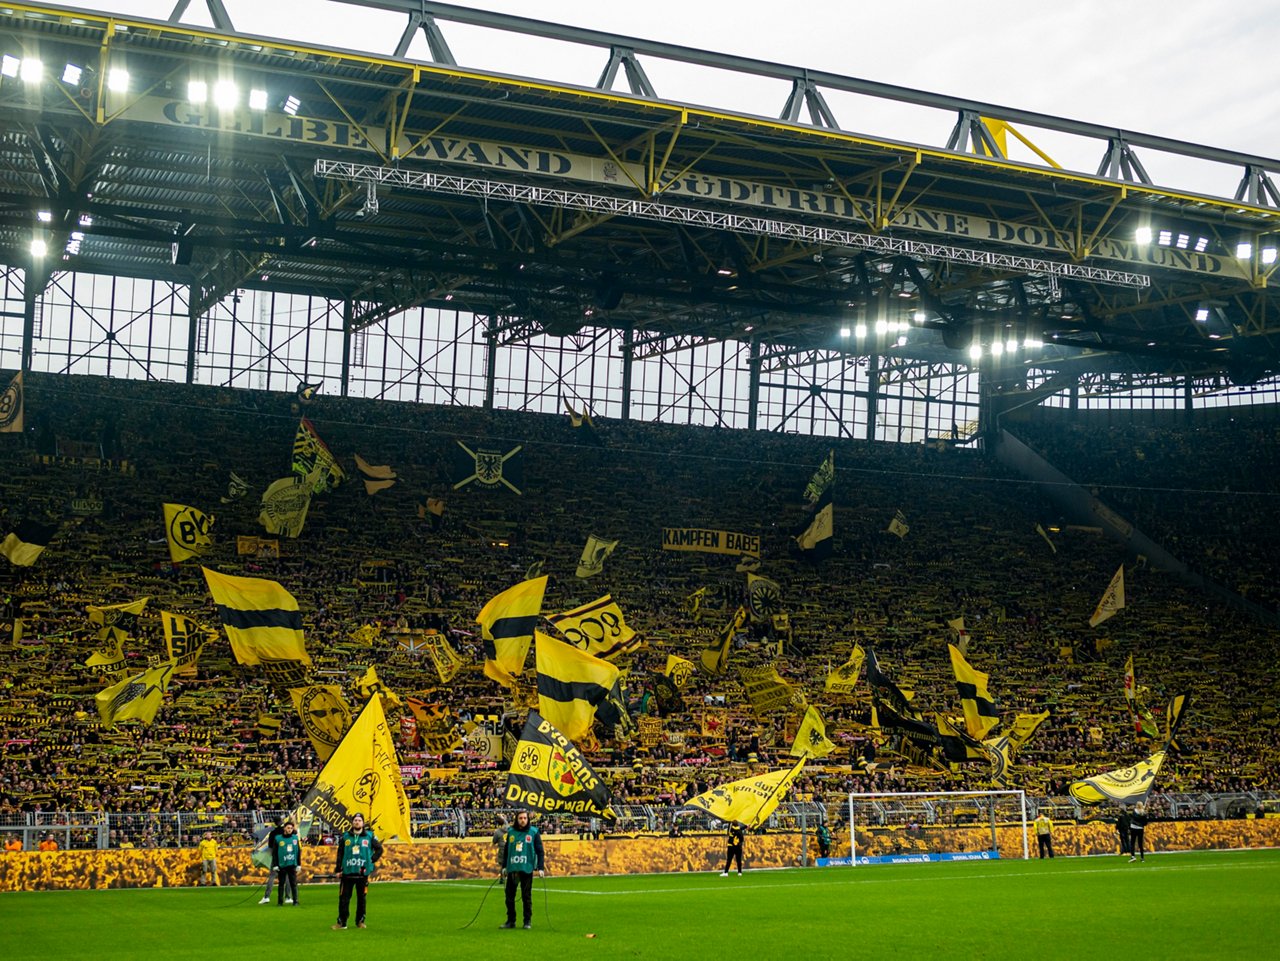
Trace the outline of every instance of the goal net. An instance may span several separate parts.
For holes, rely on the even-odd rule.
[[[1029,857],[1028,814],[1025,792],[1018,790],[963,792],[849,793],[850,858],[830,858],[827,863],[869,864],[1025,858]]]

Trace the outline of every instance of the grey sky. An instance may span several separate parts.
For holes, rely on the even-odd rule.
[[[1280,5],[1271,0],[1248,7],[1172,0],[1062,0],[1054,3],[1007,0],[984,2],[821,0],[766,4],[754,0],[650,0],[645,4],[602,4],[565,0],[464,0],[463,5],[800,65],[1263,155],[1280,158],[1280,105],[1273,62],[1280,35]],[[403,18],[327,0],[223,0],[239,31],[390,53],[403,28]],[[605,60],[602,51],[442,23],[443,30],[460,64],[589,85],[595,82]],[[775,116],[787,94],[786,84],[648,60],[646,67],[660,96]],[[844,129],[930,144],[944,143],[953,118],[941,113],[836,94],[829,98]],[[1142,156],[1158,184],[1231,194],[1239,173],[1159,156]],[[1093,170],[1102,156],[1097,144],[1028,131],[1032,139],[1066,168]],[[173,7],[173,0],[99,0],[97,8],[164,19]],[[203,0],[192,0],[187,23],[208,23]],[[419,36],[409,55],[429,60],[425,42]]]

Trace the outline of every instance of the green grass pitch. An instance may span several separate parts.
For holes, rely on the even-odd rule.
[[[476,912],[489,884],[481,881],[370,885],[368,929],[329,930],[337,915],[335,885],[304,886],[299,907],[259,905],[260,888],[126,890],[0,894],[0,954],[6,959],[86,958],[222,959],[226,958],[393,959],[440,957],[451,959],[712,959],[871,958],[1072,959],[1088,957],[1258,958],[1272,953],[1280,939],[1280,850],[1156,855],[1134,865],[1119,857],[763,871],[725,878],[710,874],[535,878],[534,930],[498,930],[503,918],[501,886],[494,887],[473,926],[460,930]]]

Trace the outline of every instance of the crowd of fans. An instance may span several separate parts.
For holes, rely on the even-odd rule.
[[[28,374],[26,435],[0,435],[0,537],[27,519],[59,524],[56,536],[31,568],[0,564],[0,817],[35,811],[191,813],[211,823],[234,812],[287,808],[302,796],[320,765],[287,696],[233,659],[224,637],[207,647],[194,677],[176,679],[154,724],[101,724],[93,695],[116,679],[84,664],[94,645],[85,605],[151,599],[125,647],[131,671],[165,654],[157,611],[184,613],[214,628],[218,622],[199,567],[278,580],[300,601],[315,682],[341,684],[357,706],[355,683],[371,664],[391,690],[445,710],[455,738],[434,754],[404,728],[400,754],[413,807],[481,812],[501,806],[506,771],[490,735],[518,729],[526,707],[481,673],[482,649],[475,616],[489,597],[519,581],[538,562],[550,577],[544,613],[566,610],[609,592],[647,643],[624,659],[633,709],[652,719],[640,736],[619,740],[603,729],[587,756],[609,781],[615,800],[675,811],[681,801],[715,783],[783,762],[799,718],[795,712],[756,716],[743,694],[737,669],[771,663],[819,709],[839,750],[806,768],[793,796],[837,804],[849,790],[942,790],[990,786],[989,765],[927,766],[908,762],[891,732],[874,730],[865,680],[853,694],[824,693],[824,678],[861,643],[926,713],[960,714],[946,645],[956,639],[946,621],[964,617],[971,664],[987,673],[1002,716],[1049,710],[1052,716],[1016,758],[1008,782],[1037,796],[1062,796],[1070,780],[1142,759],[1155,747],[1135,738],[1122,692],[1124,659],[1133,654],[1148,705],[1160,717],[1167,697],[1190,690],[1194,704],[1159,782],[1163,792],[1274,790],[1280,786],[1275,630],[1125,556],[1098,535],[1061,526],[1039,491],[974,451],[636,423],[597,423],[594,433],[561,416],[384,403],[319,395],[304,408],[289,394]],[[738,637],[723,678],[696,673],[677,704],[654,696],[653,676],[672,654],[694,661],[742,601],[746,580],[735,557],[661,550],[661,527],[703,527],[761,535],[763,574],[779,583],[790,632],[762,622]],[[236,535],[267,535],[258,522],[260,492],[288,472],[299,415],[306,415],[351,476],[339,489],[314,499],[301,537],[280,539],[280,558],[237,554]],[[1236,572],[1236,586],[1273,584],[1271,557],[1252,550],[1270,526],[1242,515],[1183,515],[1174,552],[1195,544]],[[1140,449],[1166,489],[1218,485],[1226,458],[1182,455],[1222,439],[1173,431],[1144,434]],[[822,562],[799,556],[792,537],[809,519],[800,492],[830,448],[836,460],[834,552]],[[522,444],[520,491],[453,488],[457,440],[505,452]],[[167,500],[215,514],[214,545],[200,561],[170,564],[160,508]],[[1068,432],[1038,439],[1041,452],[1085,480],[1124,476],[1127,462]],[[403,642],[428,629],[443,632],[467,663],[449,684]],[[1126,609],[1094,630],[1087,621],[1118,563],[1128,562]],[[619,540],[600,575],[584,581],[574,573],[588,534]],[[369,497],[352,464],[352,455],[397,471],[395,486]],[[1230,481],[1255,491],[1275,482],[1243,473]],[[246,496],[228,497],[231,472],[250,483]],[[902,539],[885,530],[898,510],[910,527]],[[446,502],[441,520],[419,509],[429,496]],[[1232,470],[1266,469],[1261,458],[1231,460]],[[356,635],[368,626],[379,636],[367,647]],[[686,598],[707,587],[697,614]]]

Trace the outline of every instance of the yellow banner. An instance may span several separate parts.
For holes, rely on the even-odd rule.
[[[746,555],[754,557],[760,557],[760,536],[721,530],[690,528],[662,528],[662,550],[700,552],[730,555]]]

